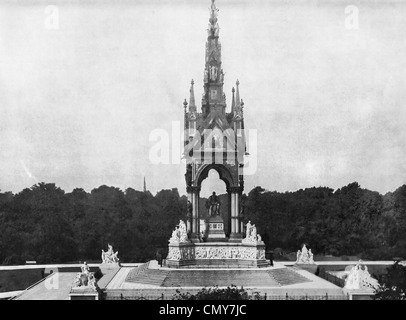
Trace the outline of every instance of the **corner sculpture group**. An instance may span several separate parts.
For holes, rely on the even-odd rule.
[[[97,289],[96,279],[94,275],[94,272],[90,272],[90,269],[86,261],[81,267],[81,272],[77,273],[73,285],[74,288],[79,288],[84,289],[88,288],[93,290]],[[114,253],[113,247],[108,243],[108,249],[106,252],[102,249],[102,264],[115,264],[119,265],[118,251]]]

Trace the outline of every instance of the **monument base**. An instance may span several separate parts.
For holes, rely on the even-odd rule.
[[[169,244],[169,252],[166,261],[166,266],[170,268],[248,268],[269,267],[269,263],[265,258],[265,246],[263,242],[259,243],[252,243],[246,244],[240,243],[218,242],[208,242],[204,243],[185,243]]]
[[[243,240],[243,235],[240,233],[231,233],[230,235],[229,242],[241,242],[242,238]]]
[[[84,287],[75,287],[74,289],[73,287],[69,293],[69,300],[100,300],[100,291],[97,289],[90,288]]]
[[[227,239],[224,232],[224,222],[222,217],[220,216],[212,216],[214,217],[210,217],[207,221],[208,227],[208,229],[206,237],[206,242],[220,242],[227,241]]]

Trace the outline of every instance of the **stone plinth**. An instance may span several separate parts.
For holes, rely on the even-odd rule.
[[[96,288],[97,289],[86,287],[76,287],[72,288],[69,294],[69,300],[99,300],[100,298],[100,291]]]
[[[206,243],[189,243],[169,244],[169,252],[166,261],[167,267],[174,268],[190,267],[199,268],[214,268],[218,267],[223,268],[251,268],[266,267],[270,265],[265,258],[265,246],[263,242],[259,243],[246,244],[240,243],[221,243],[223,242],[213,243],[210,242]]]
[[[225,241],[227,240],[224,231],[224,222],[222,217],[220,216],[209,217],[207,224],[208,222],[207,238],[206,242],[218,242]]]

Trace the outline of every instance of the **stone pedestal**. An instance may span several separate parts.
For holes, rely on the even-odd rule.
[[[247,244],[241,243],[215,242],[217,243],[205,242],[207,243],[185,243],[169,244],[169,252],[166,261],[167,267],[174,268],[183,268],[187,267],[196,268],[249,268],[268,267],[269,264],[265,258],[265,245],[263,243],[251,243]]]
[[[74,287],[76,288],[72,288],[69,294],[69,300],[99,300],[100,298],[100,290],[86,287]]]
[[[222,217],[220,216],[213,216],[215,217],[210,217],[207,222],[208,226],[206,241],[209,242],[220,242],[225,241],[227,240],[225,235],[224,228],[224,222]]]

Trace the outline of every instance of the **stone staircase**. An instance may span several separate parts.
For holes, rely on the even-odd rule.
[[[157,269],[149,269],[149,262],[148,262],[130,271],[126,278],[125,282],[130,282],[144,284],[149,285],[162,286],[163,282],[168,275],[169,271]]]
[[[255,287],[264,286],[275,286],[279,285],[264,271],[236,270],[190,270],[188,271],[174,271],[169,273],[163,284],[164,287],[214,287],[212,286],[226,287],[231,285]]]
[[[247,287],[278,287],[312,281],[296,272],[291,268],[252,270],[225,270],[211,269],[201,270],[197,269],[175,270],[167,270],[151,268],[148,262],[138,267],[131,270],[126,277],[126,282],[165,287],[212,287],[217,286],[222,287],[226,287],[231,285]]]
[[[300,283],[309,282],[311,281],[290,268],[280,268],[282,269],[277,269],[267,270],[268,273],[270,277],[274,279],[280,286],[284,286],[289,285]]]

